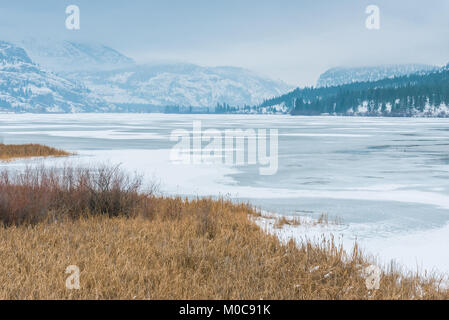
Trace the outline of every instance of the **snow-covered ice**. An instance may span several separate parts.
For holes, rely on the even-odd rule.
[[[265,210],[291,216],[304,216],[314,219],[324,213],[342,220],[342,225],[326,228],[286,228],[280,237],[316,237],[323,233],[333,233],[349,250],[356,239],[365,250],[385,263],[392,259],[412,270],[416,268],[449,272],[449,252],[446,248],[449,238],[449,119],[308,117],[248,115],[173,115],[151,114],[87,114],[63,115],[1,114],[0,119],[0,138],[7,143],[41,143],[77,152],[77,156],[68,159],[46,159],[45,164],[61,164],[65,162],[93,164],[98,163],[121,164],[124,169],[144,174],[148,181],[160,182],[162,192],[172,195],[195,196],[226,196],[237,200],[250,201]],[[264,128],[279,130],[279,170],[275,176],[260,176],[255,166],[200,165],[177,164],[170,161],[170,150],[176,144],[168,139],[172,130],[184,128],[190,132],[194,120],[202,120],[203,128],[230,129]],[[42,163],[43,159],[18,161],[0,166],[20,167],[28,163]]]

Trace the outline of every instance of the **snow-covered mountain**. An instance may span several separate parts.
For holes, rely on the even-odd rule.
[[[133,60],[106,46],[94,44],[85,44],[66,41],[45,41],[29,39],[14,44],[0,41],[0,111],[31,112],[89,112],[102,111],[106,112],[125,111],[143,111],[164,110],[164,107],[191,107],[212,109],[218,104],[226,104],[234,107],[259,104],[266,99],[281,95],[293,88],[282,82],[265,78],[245,69],[233,67],[203,67],[187,63],[151,65],[136,65]]]
[[[391,78],[419,73],[426,73],[434,71],[440,68],[438,67],[430,65],[416,64],[405,64],[401,65],[383,65],[379,66],[357,67],[348,68],[346,67],[339,67],[330,69],[321,75],[317,83],[317,87],[325,87],[336,86],[358,82],[371,82],[387,78]]]
[[[67,112],[100,111],[107,109],[112,108],[82,85],[72,80],[68,80],[44,69],[32,61],[23,48],[21,48],[11,43],[0,41],[0,111],[5,112]]]
[[[289,91],[293,88],[285,83],[265,78],[245,69],[233,67],[203,67],[191,64],[165,64],[159,65],[134,66],[117,70],[96,72],[78,72],[70,74],[71,78],[81,81],[91,90],[95,92],[108,102],[116,104],[138,104],[154,106],[214,107],[219,103],[226,103],[232,106],[257,105],[265,99],[280,95]]]
[[[29,38],[18,42],[17,45],[25,49],[32,60],[45,68],[55,72],[69,72],[87,70],[109,70],[134,65],[134,60],[107,46],[94,43],[84,43],[46,39],[41,39]]]

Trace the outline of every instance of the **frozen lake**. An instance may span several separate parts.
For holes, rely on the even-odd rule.
[[[284,214],[317,217],[324,213],[342,219],[343,223],[335,232],[344,237],[346,243],[358,240],[367,251],[380,256],[383,260],[394,259],[412,269],[417,267],[449,272],[449,251],[446,247],[449,239],[449,119],[304,117],[249,115],[173,115],[151,114],[93,114],[59,115],[0,114],[0,136],[4,143],[40,143],[78,152],[70,161],[74,162],[122,164],[123,168],[144,174],[147,179],[159,181],[163,192],[170,195],[216,196],[220,195],[242,200],[248,200],[264,209]],[[169,139],[174,129],[185,129],[191,131],[195,120],[200,120],[204,129],[279,129],[279,169],[275,175],[263,176],[255,165],[239,166],[220,164],[180,164],[170,161],[170,151],[176,143]],[[21,166],[30,160],[4,164],[0,166]],[[45,162],[49,163],[68,161],[58,159]]]

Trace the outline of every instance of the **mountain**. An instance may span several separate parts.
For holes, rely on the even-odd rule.
[[[24,49],[17,46],[11,43],[0,41],[0,111],[5,112],[68,112],[99,111],[111,108],[111,106],[107,104],[82,85],[74,81],[66,79],[44,69],[33,62]]]
[[[17,45],[25,49],[32,60],[42,66],[51,71],[61,73],[88,70],[107,70],[121,68],[136,64],[132,59],[109,47],[104,45],[93,43],[83,43],[68,41],[62,41],[47,39],[41,39],[29,38],[18,42]]]
[[[417,64],[404,64],[402,65],[383,65],[379,66],[357,67],[350,68],[344,67],[339,67],[330,69],[321,75],[317,83],[317,87],[322,87],[339,86],[341,85],[359,82],[374,82],[382,79],[398,77],[420,73],[422,74],[435,71],[439,68],[431,65]]]
[[[147,110],[155,107],[172,106],[206,108],[213,108],[220,103],[225,103],[234,106],[256,105],[267,99],[287,92],[293,88],[284,83],[265,78],[245,69],[233,67],[203,67],[198,65],[178,63],[173,64],[133,66],[116,70],[102,71],[75,72],[70,74],[70,78],[83,82],[90,90],[95,92],[108,102],[122,106],[146,106]]]
[[[430,73],[424,73],[420,72],[405,76],[385,79],[373,82],[360,82],[331,87],[309,88],[297,89],[285,95],[266,101],[256,108],[262,110],[281,106],[287,109],[294,115],[318,115],[323,114],[342,115],[377,116],[395,116],[408,117],[415,116],[438,117],[449,117],[449,68],[445,67]]]
[[[136,65],[133,60],[106,46],[95,44],[87,44],[64,41],[46,41],[26,39],[19,45],[0,41],[0,112],[107,112],[164,111],[168,107],[177,110],[183,107],[189,110],[196,108],[211,111],[219,104],[238,106],[255,105],[267,99],[286,93],[293,88],[284,83],[265,78],[245,69],[233,67],[204,67],[187,64]]]
[[[266,99],[286,93],[293,88],[279,81],[275,81],[260,76],[248,70],[234,67],[203,67],[196,65],[184,63],[151,65],[137,65],[132,59],[109,47],[99,44],[91,44],[66,41],[44,40],[30,38],[17,43],[24,48],[33,61],[46,68],[76,82],[82,83],[89,89],[107,102],[118,106],[124,110],[132,111],[160,111],[167,107],[176,107],[212,109],[218,104],[226,103],[234,107],[259,104]]]

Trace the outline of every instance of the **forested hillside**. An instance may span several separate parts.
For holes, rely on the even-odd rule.
[[[297,89],[285,95],[265,101],[258,110],[282,106],[286,107],[293,115],[315,115],[324,114],[347,115],[420,116],[436,116],[445,117],[449,115],[449,69],[445,67],[436,72],[427,74],[417,74],[389,79],[385,79],[374,82],[362,82],[330,87]]]

